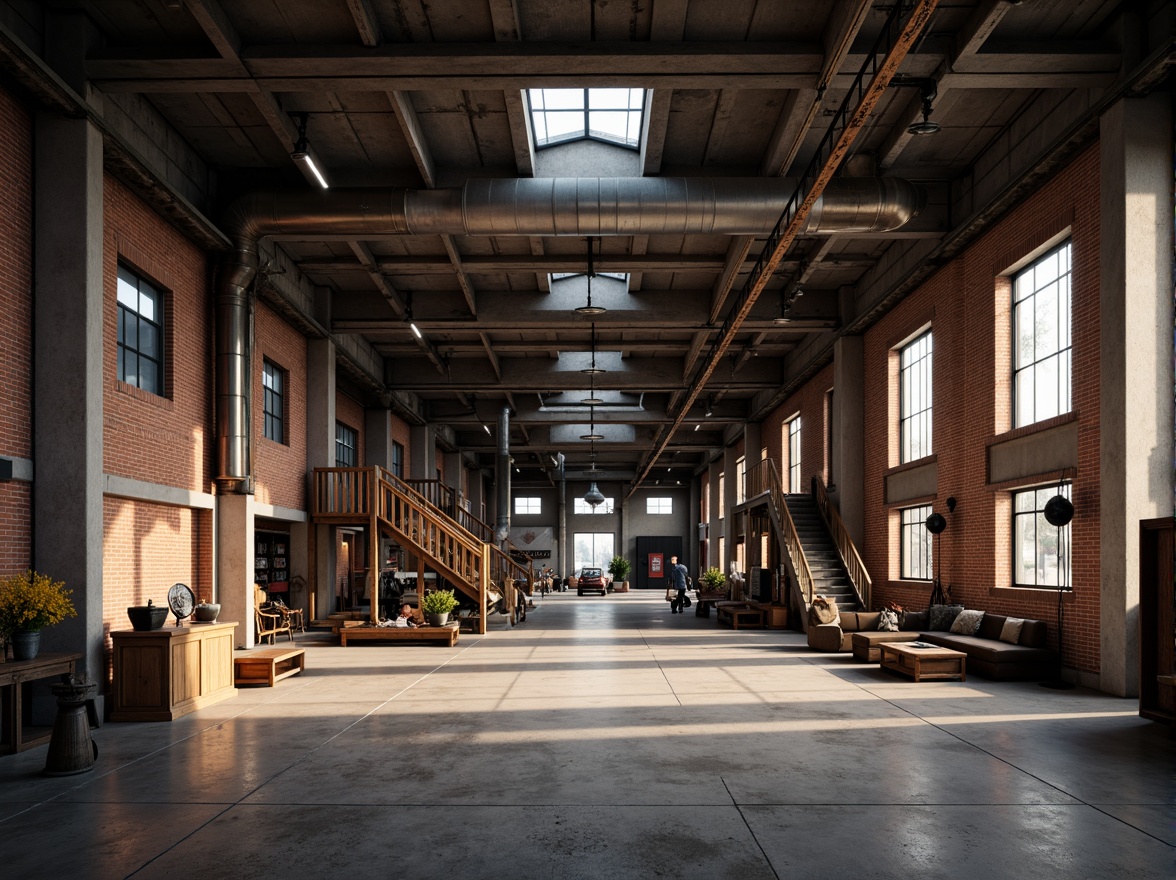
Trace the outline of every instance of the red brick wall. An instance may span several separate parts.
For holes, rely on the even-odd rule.
[[[300,510],[306,509],[307,459],[306,341],[302,334],[288,324],[266,304],[257,301],[255,315],[255,347],[253,385],[252,447],[255,482],[255,497],[258,502]],[[285,443],[279,443],[264,437],[263,389],[262,385],[263,365],[266,358],[287,372]]]
[[[411,435],[408,423],[392,412],[390,420],[390,440],[397,442],[404,448],[403,469],[402,476],[408,477],[411,472],[410,467],[410,461],[412,452],[410,446],[410,439]]]
[[[0,87],[0,455],[32,459],[32,119],[28,110]],[[0,483],[0,578],[31,566],[31,494],[29,484],[18,482]]]
[[[129,628],[126,607],[133,605],[145,605],[150,599],[158,606],[166,606],[168,589],[176,582],[187,584],[200,599],[210,597],[212,578],[211,527],[211,511],[152,504],[107,496],[103,501],[104,527],[103,556],[103,617],[105,630]],[[109,679],[110,641],[107,637],[107,683]]]
[[[357,461],[360,466],[366,465],[365,450],[365,439],[364,435],[365,419],[364,410],[360,403],[344,393],[336,391],[336,420],[357,432]]]
[[[831,363],[805,385],[786,399],[761,425],[761,445],[767,448],[769,458],[774,461],[781,480],[787,489],[789,460],[786,440],[784,433],[786,421],[799,414],[801,418],[801,440],[802,492],[808,492],[810,479],[813,474],[819,475],[823,482],[828,482],[827,440],[828,432],[826,405],[826,394],[833,386],[834,368]]]
[[[1079,460],[1073,495],[1077,512],[1071,528],[1073,595],[1067,598],[1066,665],[1095,673],[1099,668],[1099,174],[1099,151],[1095,145],[1022,203],[973,246],[943,268],[865,334],[866,526],[864,559],[874,579],[874,606],[893,600],[912,607],[925,607],[930,589],[928,583],[898,581],[898,505],[886,506],[883,496],[886,471],[897,463],[897,398],[890,378],[892,349],[929,321],[934,334],[933,389],[933,448],[938,470],[938,492],[928,503],[948,517],[949,526],[938,542],[943,581],[951,587],[953,598],[971,608],[1048,621],[1051,640],[1055,640],[1056,591],[1011,589],[1011,489],[1043,484],[1058,475],[1040,475],[1013,486],[991,486],[987,480],[987,444],[1009,430],[1009,356],[1008,281],[998,276],[1069,226],[1073,250],[1073,416],[1079,433]],[[809,384],[815,398],[828,385],[820,378]],[[959,504],[954,514],[947,515],[946,497],[954,496]]]
[[[104,184],[104,468],[107,473],[198,491],[211,491],[214,442],[212,423],[212,329],[207,260],[203,252],[140,201],[129,189],[107,174]],[[159,397],[117,381],[117,268],[120,260],[165,291],[165,396]]]

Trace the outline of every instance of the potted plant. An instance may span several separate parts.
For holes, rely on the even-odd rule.
[[[427,617],[430,624],[434,626],[444,625],[448,620],[448,615],[458,606],[458,601],[451,590],[435,590],[425,594],[421,601],[421,610]]]
[[[69,597],[73,591],[65,589],[64,582],[53,581],[49,576],[30,570],[0,580],[0,632],[13,646],[14,660],[30,660],[36,657],[40,644],[40,632],[44,627],[58,624],[67,617],[76,616],[76,611]]]
[[[710,567],[699,576],[699,593],[717,593],[725,591],[726,577],[722,570],[716,567]]]
[[[608,570],[612,578],[614,589],[623,592],[627,592],[629,588],[627,580],[627,576],[631,570],[631,565],[625,557],[618,555],[612,558],[608,566]]]

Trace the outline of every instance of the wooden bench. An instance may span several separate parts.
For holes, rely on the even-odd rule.
[[[234,657],[234,685],[264,685],[273,687],[277,681],[302,672],[305,664],[305,653],[303,649],[285,649],[269,648]]]
[[[728,624],[734,629],[745,627],[763,628],[765,623],[763,611],[759,609],[740,602],[720,602],[715,605],[717,612],[717,618],[720,623]]]
[[[340,644],[345,647],[349,641],[404,641],[441,642],[449,646],[457,645],[460,626],[457,622],[439,626],[403,627],[387,627],[365,626],[340,628],[339,632]]]

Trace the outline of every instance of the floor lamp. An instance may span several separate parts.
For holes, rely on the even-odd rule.
[[[1058,649],[1059,660],[1056,679],[1039,683],[1044,687],[1061,690],[1074,688],[1074,683],[1062,679],[1062,670],[1064,663],[1064,621],[1063,596],[1066,591],[1072,592],[1072,588],[1067,589],[1068,573],[1066,562],[1068,555],[1065,551],[1065,543],[1067,535],[1064,529],[1073,519],[1074,507],[1071,501],[1062,494],[1065,473],[1060,483],[1057,494],[1046,502],[1043,512],[1044,517],[1048,523],[1058,528],[1058,571],[1059,577],[1057,615]]]
[[[930,598],[929,606],[938,604],[942,605],[947,604],[947,597],[943,589],[940,576],[941,568],[941,557],[939,543],[939,537],[946,527],[947,523],[943,515],[933,511],[925,521],[926,528],[935,538],[935,544],[934,551],[936,567],[936,572],[933,582],[933,587]]]

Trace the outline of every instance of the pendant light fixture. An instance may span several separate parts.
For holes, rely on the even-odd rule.
[[[608,371],[606,369],[597,367],[595,358],[596,352],[595,323],[591,323],[591,362],[589,367],[581,370],[582,373],[590,375],[602,374]]]
[[[592,280],[595,274],[593,266],[593,240],[590,236],[587,240],[588,244],[587,267],[587,304],[574,310],[581,315],[594,316],[605,313],[608,310],[600,305],[594,306],[592,302]]]
[[[308,181],[319,184],[323,189],[327,189],[329,185],[324,175],[318,166],[308,144],[306,133],[309,113],[299,114],[298,137],[290,154],[291,158],[299,167]]]

